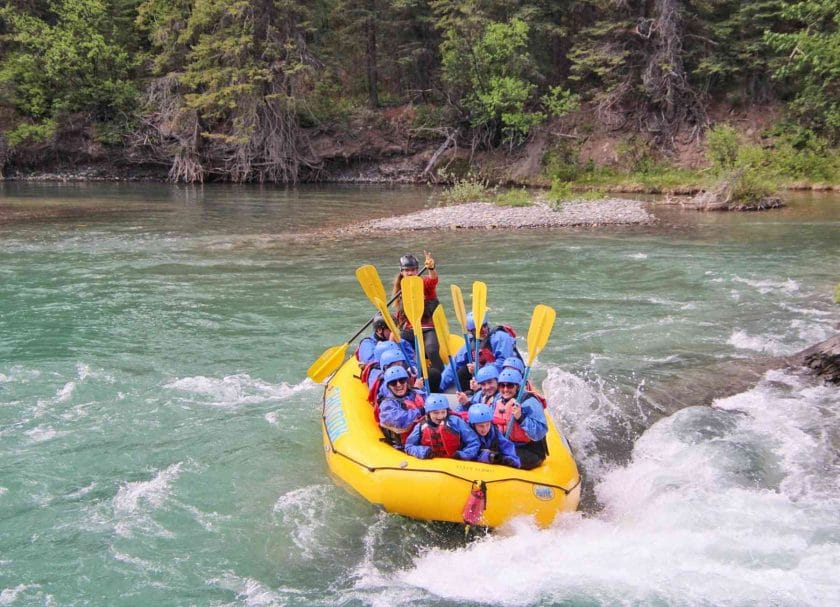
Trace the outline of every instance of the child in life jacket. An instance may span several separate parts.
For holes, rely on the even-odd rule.
[[[383,378],[387,391],[387,396],[374,406],[374,415],[384,434],[392,446],[402,449],[408,435],[418,421],[422,419],[425,413],[423,393],[409,387],[409,374],[403,366],[392,366],[384,372]]]
[[[504,465],[520,469],[521,464],[514,445],[492,422],[493,418],[493,410],[489,405],[478,403],[469,407],[468,415],[470,425],[478,436],[479,444],[479,450],[475,460],[479,462]]]
[[[498,386],[498,381],[499,372],[494,365],[486,365],[478,370],[474,379],[476,390],[470,398],[465,392],[457,392],[457,400],[463,411],[466,411],[472,404],[481,403],[492,406],[495,404],[495,400],[499,397]]]
[[[456,352],[453,361],[461,386],[467,385],[470,380],[470,376],[475,374],[476,369],[492,364],[500,372],[506,359],[512,357],[522,358],[517,348],[515,339],[509,326],[503,325],[490,329],[486,316],[480,329],[476,331],[475,322],[471,311],[466,317],[466,327],[469,333],[466,343]],[[445,366],[441,378],[440,387],[442,391],[455,384],[455,375],[450,366]],[[473,361],[477,338],[479,343],[478,365]]]
[[[524,391],[521,404],[516,398],[523,380],[522,374],[511,368],[503,370],[499,375],[498,381],[500,395],[495,404],[493,422],[500,431],[513,442],[523,469],[531,469],[540,465],[545,459],[548,453],[545,437],[547,433],[547,422],[541,401],[534,394]]]
[[[407,439],[405,445],[405,452],[420,459],[427,459],[435,457],[446,457],[464,460],[473,460],[478,452],[479,444],[478,437],[465,421],[457,416],[449,414],[449,404],[447,398],[441,394],[430,394],[425,404],[426,415],[425,419],[416,425]]]

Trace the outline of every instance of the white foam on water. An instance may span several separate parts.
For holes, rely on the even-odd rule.
[[[152,520],[151,515],[154,511],[162,507],[171,494],[171,483],[179,478],[183,462],[178,462],[157,473],[151,480],[145,481],[128,482],[121,486],[112,501],[115,519],[115,529],[118,535],[125,537],[131,537],[135,529],[161,536],[172,537],[172,534]]]
[[[329,543],[320,541],[318,536],[329,529],[330,515],[327,505],[331,503],[328,495],[334,488],[329,485],[312,485],[293,490],[279,497],[274,506],[274,513],[279,515],[283,521],[283,527],[289,530],[292,540],[300,551],[300,558],[310,560],[318,557]]]
[[[780,340],[774,337],[753,336],[740,329],[736,329],[732,333],[726,343],[740,350],[749,350],[777,356],[791,353],[796,350],[785,346]]]
[[[458,550],[432,549],[416,557],[411,567],[384,577],[382,595],[397,600],[409,587],[448,601],[510,606],[570,603],[613,605],[660,604],[694,606],[821,606],[840,604],[840,468],[832,442],[840,430],[838,390],[778,372],[769,374],[755,389],[715,403],[715,407],[690,407],[656,423],[636,442],[631,462],[604,473],[595,490],[604,510],[589,518],[577,513],[561,516],[550,529],[541,531],[525,520],[516,520],[495,534]]]
[[[762,294],[767,294],[775,291],[779,291],[788,295],[798,292],[800,289],[800,284],[791,278],[785,281],[763,280],[747,279],[736,276],[731,281],[745,284],[758,290]]]
[[[53,439],[59,436],[67,434],[67,432],[60,432],[49,426],[38,426],[25,432],[25,435],[29,437],[30,442],[32,444],[45,442]]]
[[[68,500],[76,500],[86,495],[92,491],[97,487],[97,483],[93,481],[92,483],[73,492],[67,494],[63,497]]]
[[[648,254],[639,252],[638,253],[630,254],[627,255],[627,258],[637,260],[644,260],[648,259]]]
[[[549,410],[559,430],[568,440],[590,478],[599,479],[609,468],[598,452],[598,437],[617,432],[627,436],[632,430],[627,414],[619,403],[612,399],[600,378],[593,384],[558,367],[549,367],[542,389],[549,403]]]
[[[57,402],[63,402],[67,401],[71,397],[77,386],[75,381],[68,382],[57,392],[56,397]]]
[[[110,549],[111,556],[116,560],[130,565],[144,572],[157,572],[161,571],[161,567],[155,563],[117,551],[112,546]]]
[[[234,593],[240,604],[246,607],[280,607],[286,605],[287,601],[283,600],[283,595],[279,592],[270,588],[261,582],[253,578],[237,576],[231,572],[227,572],[220,577],[209,579],[206,584]],[[298,594],[294,589],[282,589],[287,593]]]
[[[170,389],[211,398],[206,404],[226,408],[234,408],[245,405],[262,403],[274,400],[284,400],[294,395],[312,388],[315,384],[309,378],[298,384],[291,385],[285,382],[278,385],[251,378],[248,374],[238,374],[225,377],[221,379],[202,376],[180,378],[163,386]]]
[[[6,588],[0,590],[0,606],[12,605],[18,603],[18,598],[27,599],[26,605],[42,605],[45,607],[53,607],[57,605],[53,596],[40,590],[41,584],[20,584],[14,587]]]
[[[5,487],[0,486],[0,496],[5,495],[3,494],[7,493],[8,489]]]

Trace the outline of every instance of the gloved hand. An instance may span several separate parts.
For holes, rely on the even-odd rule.
[[[423,454],[422,459],[433,459],[434,455],[431,449],[432,448],[426,447],[426,449]]]
[[[482,449],[476,459],[476,461],[484,463],[492,463],[493,456],[493,452],[489,449]]]
[[[501,457],[500,463],[503,465],[516,468],[520,468],[520,463],[508,456]]]

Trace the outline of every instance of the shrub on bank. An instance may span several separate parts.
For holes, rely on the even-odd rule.
[[[531,205],[531,195],[524,187],[519,189],[510,189],[497,195],[494,201],[496,205],[512,207],[525,207]]]

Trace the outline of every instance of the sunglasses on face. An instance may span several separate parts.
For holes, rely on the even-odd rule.
[[[501,382],[498,384],[500,388],[518,388],[518,384],[503,382]]]
[[[406,384],[408,383],[408,380],[403,378],[404,379],[397,379],[392,381],[388,383],[389,386],[393,385]]]

